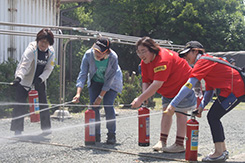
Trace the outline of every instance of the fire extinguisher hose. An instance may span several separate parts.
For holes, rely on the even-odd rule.
[[[198,110],[196,110],[191,113],[193,114],[189,114],[184,112],[178,111],[174,111],[177,113],[178,113],[188,116],[194,116],[198,114]],[[165,111],[162,113],[167,113]]]
[[[0,84],[13,86],[13,83],[11,82],[12,83],[4,82],[0,82]],[[31,89],[32,88],[27,86],[21,85],[23,87],[28,89],[29,92]]]
[[[106,148],[94,146],[84,145],[80,145],[79,148],[84,148],[98,150],[112,152],[126,154],[131,155],[144,157],[156,159],[172,161],[182,162],[186,162],[185,160],[181,159],[171,158],[159,156],[149,154],[145,154],[130,152],[124,151],[113,149]],[[53,146],[64,147],[76,150],[77,148],[78,150],[77,146],[75,149],[73,146],[69,145],[61,144],[57,143],[53,143],[41,141],[29,140],[18,138],[13,137],[9,138],[4,137],[0,137],[0,139],[15,140],[17,140],[23,142],[37,144],[49,145]]]
[[[190,114],[179,111],[176,111],[174,112],[178,113],[188,116],[193,116]]]

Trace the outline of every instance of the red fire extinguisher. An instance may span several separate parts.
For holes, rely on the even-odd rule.
[[[95,112],[91,109],[90,108],[86,110],[85,113],[85,126],[86,124],[85,129],[85,145],[91,145],[95,144]]]
[[[150,133],[149,135],[150,129],[150,119],[149,114],[150,112],[148,108],[144,106],[143,106],[139,109],[138,110],[138,142],[139,146],[149,146],[150,144]]]
[[[196,121],[195,116],[192,116],[187,122],[187,129],[186,133],[187,137],[186,138],[186,146],[185,159],[189,161],[197,161],[198,149],[198,138],[199,128],[199,124],[197,120]]]
[[[31,90],[31,92],[30,90],[28,94],[29,98],[30,112],[30,121],[33,122],[39,122],[40,120],[39,107],[38,92],[35,90]]]

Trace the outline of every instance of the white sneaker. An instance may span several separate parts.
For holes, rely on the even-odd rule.
[[[201,160],[203,161],[201,162],[225,162],[229,157],[229,153],[227,153],[228,151],[227,152],[225,151],[221,154],[223,155],[219,155],[221,156],[214,158],[209,157],[211,156],[207,156]]]
[[[164,147],[162,150],[164,151],[162,152],[171,153],[178,153],[185,152],[185,150],[184,146],[178,145],[179,144],[174,144],[168,147]]]
[[[215,158],[211,158],[210,155],[214,154],[212,153],[210,153],[210,154],[201,160],[204,162],[225,162],[228,158],[229,160],[229,153],[227,150],[223,152],[221,156],[220,154],[220,156]]]
[[[154,151],[162,151],[163,148],[166,147],[166,143],[162,142],[164,141],[159,141],[157,144],[152,147]]]
[[[226,156],[226,159],[229,159],[229,152],[227,150],[223,152]]]

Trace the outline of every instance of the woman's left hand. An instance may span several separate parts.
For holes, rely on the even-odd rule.
[[[98,97],[97,97],[93,104],[94,105],[100,105],[102,101],[102,99]]]

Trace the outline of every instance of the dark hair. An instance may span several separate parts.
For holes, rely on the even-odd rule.
[[[36,37],[36,41],[38,42],[43,39],[47,39],[47,40],[51,46],[52,45],[54,44],[54,36],[50,29],[46,28],[43,28],[43,29],[39,31]]]
[[[142,45],[148,48],[149,51],[154,53],[157,54],[158,54],[160,50],[160,46],[152,39],[150,37],[146,37],[146,36],[140,39],[136,42],[136,51],[138,48],[138,46]]]
[[[204,51],[200,50],[199,49],[199,54],[204,54]]]

